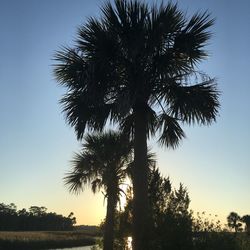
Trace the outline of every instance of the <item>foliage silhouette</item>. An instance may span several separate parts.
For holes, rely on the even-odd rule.
[[[55,213],[50,213],[52,212],[47,213],[47,208],[43,207],[34,206],[30,207],[28,211],[25,209],[17,210],[16,206],[12,203],[8,205],[4,204],[5,203],[0,203],[0,231],[32,231],[51,230],[55,231],[60,230],[72,230],[73,226],[76,222],[76,218],[74,217],[72,212],[68,217],[61,216]]]
[[[245,215],[241,218],[242,222],[246,223],[245,224],[245,228],[246,232],[250,235],[250,215]]]
[[[250,239],[245,233],[241,232],[237,234],[228,231],[228,228],[223,228],[220,222],[217,217],[213,219],[210,214],[209,217],[211,218],[205,217],[205,212],[202,212],[202,214],[198,213],[196,217],[193,218],[193,232],[194,230],[193,239],[193,249],[196,250],[250,250]],[[236,219],[238,225],[239,221],[239,218],[237,214],[233,212],[234,213],[230,213],[230,223]],[[235,223],[234,221],[232,225],[236,224]]]
[[[172,3],[150,6],[143,2],[135,0],[115,0],[114,4],[106,3],[102,8],[102,15],[99,19],[89,18],[86,24],[79,28],[75,46],[71,48],[65,47],[55,55],[56,64],[54,70],[57,81],[68,89],[61,101],[67,122],[75,129],[78,139],[82,139],[86,128],[93,130],[101,131],[108,122],[118,124],[120,129],[134,140],[134,149],[133,190],[134,195],[133,224],[133,250],[147,250],[149,246],[147,236],[149,217],[148,183],[147,148],[147,139],[151,136],[157,135],[159,143],[175,149],[186,135],[179,124],[197,124],[207,125],[216,120],[219,106],[218,97],[218,91],[214,80],[199,72],[197,68],[198,63],[207,57],[207,53],[204,48],[211,36],[209,28],[213,25],[214,21],[207,12],[194,14],[191,18],[187,18],[177,5]]]
[[[162,176],[157,168],[153,168],[149,175],[149,197],[150,205],[153,221],[152,227],[150,232],[152,239],[152,249],[159,250],[171,249],[172,250],[250,250],[250,238],[243,233],[235,235],[223,228],[221,223],[217,216],[213,217],[210,213],[207,217],[206,212],[198,213],[195,215],[189,209],[189,203],[190,201],[187,190],[180,183],[180,187],[176,190],[173,189],[169,179]],[[132,198],[132,189],[130,188],[127,192],[127,202],[124,211],[120,212],[117,211],[116,222],[116,250],[124,249],[127,237],[132,235],[132,211],[133,207]]]
[[[126,178],[128,165],[131,161],[132,147],[131,143],[125,139],[120,133],[110,131],[102,134],[88,134],[85,138],[82,151],[80,154],[76,154],[72,163],[72,170],[65,176],[65,184],[69,186],[70,191],[78,193],[83,190],[84,186],[90,185],[93,192],[103,189],[105,194],[105,198],[107,198],[107,206],[106,219],[104,231],[104,250],[113,250],[114,232],[114,221],[115,211],[119,198],[120,192],[123,192],[120,186]]]
[[[192,246],[192,214],[188,211],[189,199],[187,191],[182,185],[176,190],[173,189],[169,179],[162,176],[157,168],[152,167],[149,176],[149,200],[152,223],[150,223],[149,234],[151,245],[151,249],[159,250],[166,249],[170,249],[174,250],[183,249],[189,250]],[[117,238],[116,249],[122,249],[126,243],[126,238],[132,234],[132,212],[133,208],[132,197],[132,189],[130,188],[127,192],[127,202],[123,212],[117,212],[116,237]]]
[[[229,228],[233,229],[235,232],[236,233],[242,231],[242,227],[241,218],[237,213],[233,212],[232,212],[228,215],[227,220]]]
[[[161,250],[168,249],[176,250],[183,249],[189,250],[192,246],[192,219],[191,214],[189,210],[189,205],[190,201],[188,193],[186,189],[181,183],[178,189],[173,189],[169,179],[162,176],[157,168],[153,168],[150,173],[149,184],[149,196],[150,206],[154,224],[153,223],[152,238],[152,244],[151,249]]]

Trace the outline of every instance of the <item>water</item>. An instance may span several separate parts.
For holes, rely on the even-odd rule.
[[[90,249],[94,246],[93,245],[91,246],[85,246],[79,247],[65,248],[51,249],[47,249],[50,250],[92,250]],[[127,240],[127,245],[125,249],[128,250],[132,250],[132,237],[128,237]]]
[[[47,249],[50,250],[89,250],[92,249],[90,248],[94,246],[82,246],[83,247],[78,247],[66,248],[52,249]]]

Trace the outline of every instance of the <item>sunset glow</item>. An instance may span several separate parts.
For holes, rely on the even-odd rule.
[[[59,87],[52,74],[53,56],[55,52],[61,46],[73,44],[76,34],[76,28],[91,16],[99,16],[102,0],[84,1],[80,0],[30,1],[12,1],[2,0],[1,5],[0,25],[2,37],[0,51],[0,111],[1,115],[0,146],[1,151],[0,164],[1,171],[0,184],[1,202],[8,204],[15,203],[19,209],[35,205],[47,207],[49,211],[60,213],[66,216],[72,211],[76,217],[78,225],[99,225],[106,215],[106,202],[101,192],[94,195],[88,187],[79,195],[70,194],[62,181],[69,170],[73,154],[81,149],[81,141],[77,141],[74,131],[70,126],[66,125],[59,99],[65,94],[64,89]],[[182,125],[188,138],[183,140],[180,146],[174,150],[161,147],[153,139],[148,143],[157,156],[157,165],[165,177],[169,176],[173,187],[178,188],[180,182],[187,188],[191,200],[190,208],[195,211],[204,211],[208,214],[216,215],[224,223],[229,212],[235,211],[242,215],[250,213],[249,193],[250,189],[250,135],[249,131],[250,117],[249,109],[250,105],[249,51],[250,38],[249,29],[250,1],[217,1],[183,0],[178,2],[182,10],[190,15],[199,10],[208,10],[216,20],[212,33],[211,43],[207,46],[210,56],[201,66],[201,70],[216,78],[221,92],[221,110],[217,122],[206,127]],[[120,207],[124,207],[126,200],[122,194]]]

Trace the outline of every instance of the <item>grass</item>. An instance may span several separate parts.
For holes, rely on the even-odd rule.
[[[68,247],[81,246],[94,245],[96,241],[97,234],[86,232],[88,231],[50,231],[14,232],[9,232],[3,231],[5,232],[0,232],[0,250],[29,250],[38,249],[59,248]]]

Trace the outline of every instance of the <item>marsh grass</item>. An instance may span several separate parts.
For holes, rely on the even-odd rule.
[[[95,233],[89,233],[85,231],[40,231],[38,232],[0,232],[0,250],[21,250],[44,249],[53,248],[68,247],[81,246],[94,245],[96,241]]]

